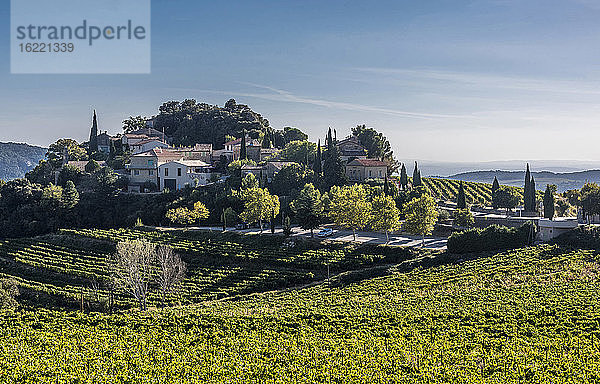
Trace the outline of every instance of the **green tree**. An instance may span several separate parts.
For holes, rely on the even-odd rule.
[[[265,133],[263,136],[262,144],[262,148],[264,148],[268,149],[273,147],[272,144],[271,137],[270,133]]]
[[[499,208],[506,208],[508,216],[508,211],[513,209],[517,207],[521,200],[521,197],[519,193],[515,188],[505,186],[501,186],[496,192],[496,203]]]
[[[524,187],[523,196],[524,208],[525,212],[533,212],[534,210],[533,203],[531,199],[532,194],[531,183],[531,175],[529,165],[527,162],[527,167],[526,169]]]
[[[340,186],[346,184],[347,180],[344,163],[343,163],[339,149],[335,144],[328,145],[328,147],[324,157],[323,168],[323,181],[324,187],[327,191],[333,186]],[[330,142],[333,143],[333,139],[329,138]],[[330,131],[329,136],[332,135]]]
[[[600,186],[595,183],[586,183],[581,189],[579,193],[580,205],[582,207],[584,215],[588,220],[593,215],[600,214]]]
[[[46,156],[51,165],[56,169],[60,168],[63,164],[65,153],[67,156],[67,160],[72,161],[79,161],[87,159],[87,154],[84,148],[79,145],[76,140],[68,139],[60,139],[50,145]]]
[[[463,181],[459,184],[459,188],[457,198],[457,208],[460,209],[466,209],[467,207],[466,202],[466,198]]]
[[[259,222],[262,234],[263,228],[263,222],[268,220],[273,216],[277,216],[280,209],[280,205],[278,196],[270,194],[266,188],[255,188],[257,187],[243,190],[238,193],[244,204],[244,209],[240,216],[241,219],[246,222],[251,223]]]
[[[543,199],[544,217],[549,219],[552,220],[554,216],[555,212],[555,203],[554,194],[551,189],[549,184],[548,184],[545,191]]]
[[[135,116],[137,117],[130,116],[129,118],[123,121],[123,129],[124,133],[129,133],[137,131],[146,128],[147,124],[147,120],[145,117],[139,116]]]
[[[65,208],[70,209],[74,208],[78,204],[79,200],[79,194],[73,182],[69,180],[66,183],[66,185],[63,191],[62,204]]]
[[[414,235],[420,235],[422,239],[422,248],[425,244],[424,239],[425,235],[432,235],[437,220],[438,214],[435,199],[428,194],[423,194],[421,197],[413,199],[404,205],[403,211],[405,218],[404,228],[410,233]]]
[[[491,190],[492,200],[492,205],[494,209],[497,209],[498,207],[496,199],[496,193],[497,191],[500,187],[497,177],[495,175]]]
[[[361,185],[354,185],[342,187],[333,186],[329,194],[331,200],[329,210],[329,214],[336,225],[353,230],[353,239],[356,240],[356,231],[368,225],[371,221],[372,208],[371,204],[368,200],[368,195],[366,189]]]
[[[408,178],[406,168],[404,162],[401,167],[400,182],[401,185],[403,190],[406,190],[408,185]]]
[[[90,174],[94,173],[98,170],[100,169],[100,165],[94,160],[92,159],[88,161],[88,162],[85,166],[85,171]]]
[[[531,206],[531,212],[537,212],[537,194],[535,181],[533,176],[531,177],[530,188],[530,194],[529,198]]]
[[[418,168],[418,165],[416,161],[415,162],[415,166],[413,171],[412,188],[417,187],[422,185],[422,183],[420,171]]]
[[[63,196],[63,188],[55,185],[51,183],[43,189],[42,194],[42,201],[44,205],[52,209],[58,208],[61,204]]]
[[[285,160],[304,164],[308,166],[307,159],[309,163],[314,163],[316,158],[317,146],[316,144],[308,141],[293,141],[289,142],[281,152],[281,157]]]
[[[240,160],[247,160],[247,156],[246,139],[246,132],[244,128],[242,131],[241,141],[240,152]]]
[[[401,227],[400,218],[401,213],[392,197],[387,195],[378,195],[373,198],[372,204],[371,227],[375,230],[381,230],[385,231],[386,237],[386,243],[389,243],[389,232],[397,230]]]
[[[233,225],[237,222],[238,218],[238,216],[236,212],[230,207],[229,207],[223,211],[222,218],[223,226],[225,230],[229,225]]]
[[[26,178],[31,182],[43,185],[46,185],[54,181],[54,169],[50,162],[46,160],[41,160],[35,168],[26,174]]]
[[[93,117],[93,121],[90,133],[89,145],[88,150],[88,155],[91,157],[94,153],[98,152],[98,127],[96,111],[94,109]]]
[[[315,175],[317,179],[320,178],[322,171],[322,153],[320,139],[318,141],[316,156],[315,159],[313,166],[313,170]]]
[[[454,215],[454,224],[459,227],[465,228],[469,228],[473,226],[475,221],[471,211],[467,208],[463,208],[465,209],[459,209],[455,210]]]
[[[290,196],[295,197],[298,192],[307,184],[314,183],[315,179],[314,172],[305,166],[300,164],[292,164],[283,167],[273,178],[269,189],[275,194],[282,196]]]
[[[321,223],[321,215],[323,212],[323,206],[321,194],[318,189],[315,188],[314,185],[309,183],[304,186],[300,192],[296,200],[292,201],[291,208],[302,229],[309,229],[311,232],[311,237],[313,237],[313,232],[315,228],[318,228]]]
[[[352,129],[352,134],[357,137],[360,143],[367,149],[368,157],[379,159],[388,163],[388,169],[390,174],[391,174],[397,171],[400,165],[394,157],[390,142],[387,139],[383,134],[378,132],[372,128],[368,128],[364,125],[359,125]]]
[[[257,188],[261,185],[259,185],[259,180],[257,180],[253,173],[248,173],[242,180],[241,188],[244,189],[255,188]]]

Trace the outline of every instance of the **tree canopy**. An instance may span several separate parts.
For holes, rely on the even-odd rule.
[[[357,137],[360,143],[367,149],[368,157],[379,159],[388,163],[389,173],[393,173],[397,171],[400,165],[394,157],[390,142],[388,140],[382,133],[378,132],[373,128],[367,128],[366,125],[358,125],[352,129],[352,134]]]

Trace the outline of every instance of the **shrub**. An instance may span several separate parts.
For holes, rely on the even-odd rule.
[[[466,209],[457,209],[454,213],[454,224],[459,227],[468,228],[472,227],[474,223],[475,222],[472,214],[470,210],[468,208]]]
[[[562,234],[553,240],[552,243],[560,245],[581,249],[600,249],[600,227],[596,226],[580,226],[577,228]]]
[[[507,250],[530,245],[533,240],[532,233],[536,232],[533,223],[526,223],[518,228],[510,228],[503,226],[494,225],[481,229],[476,228],[454,233],[449,237],[447,245],[448,252],[458,254],[475,252]]]

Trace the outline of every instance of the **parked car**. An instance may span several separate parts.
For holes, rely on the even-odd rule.
[[[317,237],[323,238],[327,237],[332,236],[334,232],[333,230],[329,228],[326,228],[318,232]]]
[[[238,230],[242,230],[247,229],[249,228],[248,224],[244,223],[239,223],[236,225],[236,229]]]

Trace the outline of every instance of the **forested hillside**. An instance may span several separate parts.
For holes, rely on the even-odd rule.
[[[47,149],[30,145],[15,143],[0,143],[0,179],[4,180],[8,180],[22,177],[36,166],[40,160],[44,158],[46,153]]]

